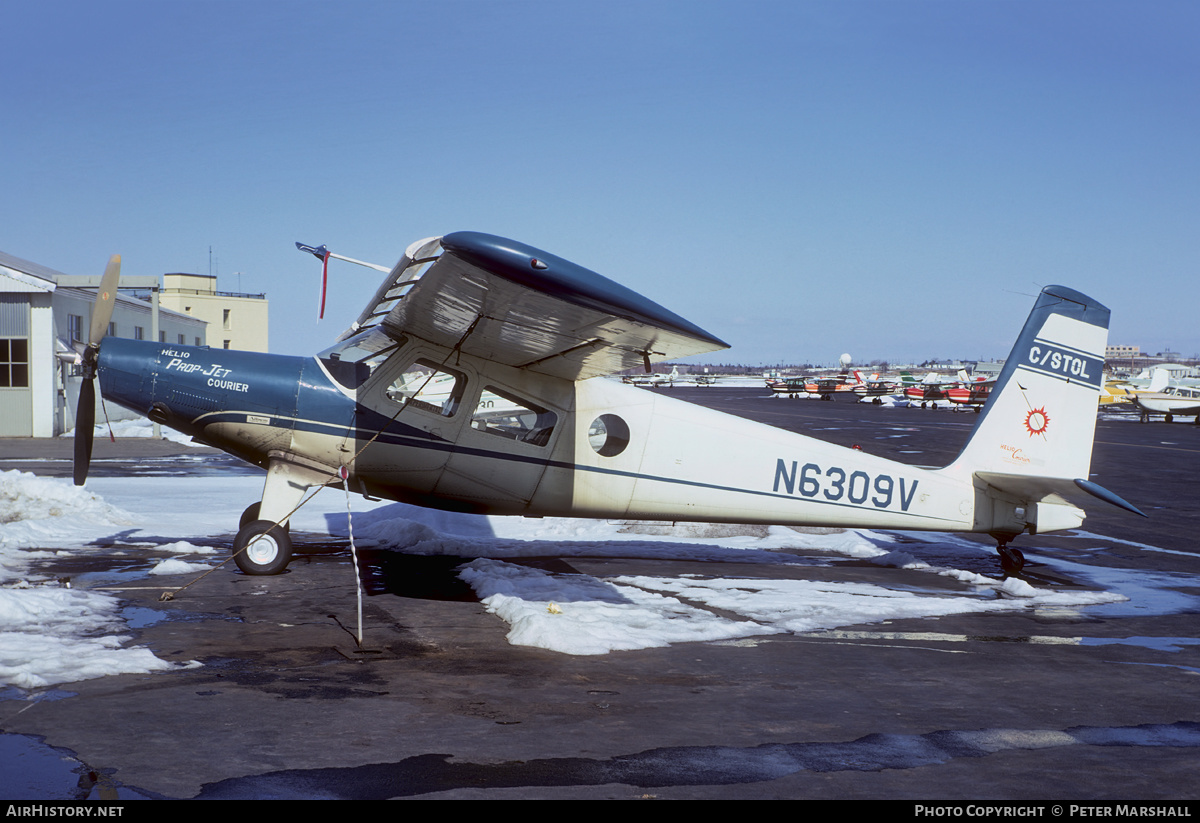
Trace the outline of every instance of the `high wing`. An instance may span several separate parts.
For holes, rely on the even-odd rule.
[[[482,233],[459,232],[415,242],[388,275],[367,308],[339,341],[377,327],[396,340],[412,337],[510,366],[574,380],[584,379],[687,356],[728,348],[727,344],[697,326],[627,288],[589,270],[525,244]]]

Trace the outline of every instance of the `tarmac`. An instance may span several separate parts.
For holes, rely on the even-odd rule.
[[[344,583],[348,551],[324,538],[295,535],[300,555],[280,577],[247,577],[227,567],[173,600],[159,601],[161,591],[191,578],[131,582],[120,591],[136,641],[165,660],[202,662],[193,668],[74,682],[37,694],[0,689],[0,758],[30,772],[45,758],[60,773],[13,797],[133,800],[142,798],[697,799],[886,799],[906,801],[1194,801],[1200,794],[1200,651],[1197,462],[1200,426],[1100,421],[1092,478],[1152,514],[1148,521],[1115,510],[1096,514],[1086,527],[1107,550],[1077,553],[1078,538],[1024,537],[1016,546],[1125,574],[1169,575],[1192,607],[1183,610],[1094,608],[958,615],[844,627],[838,631],[578,656],[508,644],[506,624],[487,612],[446,561],[400,555],[366,558],[378,582],[364,609],[366,645],[354,642],[355,595]],[[919,449],[921,463],[951,457],[970,432],[973,415],[765,397],[752,389],[676,389],[657,390],[888,456]],[[97,440],[93,471],[137,473],[153,462],[187,461],[186,470],[248,471],[212,454],[184,446],[141,440]],[[706,563],[691,561],[545,557],[525,563],[597,576],[712,574]],[[770,567],[768,574],[930,588],[929,574],[843,559],[829,566]],[[69,441],[0,440],[0,468],[69,475]],[[1070,588],[1087,585],[1059,568],[1032,564],[1026,571],[1036,586]],[[80,559],[43,561],[44,573],[78,574]],[[721,563],[721,575],[763,576],[763,566]],[[90,569],[128,561],[100,549],[87,560]],[[903,428],[903,448],[888,434]],[[963,585],[944,577],[948,592]]]

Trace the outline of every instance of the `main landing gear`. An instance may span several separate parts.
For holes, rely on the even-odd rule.
[[[327,484],[337,476],[337,470],[295,454],[274,450],[269,453],[268,469],[261,502],[247,507],[240,519],[239,530],[233,544],[234,559],[239,569],[247,575],[273,575],[282,573],[291,561],[293,550],[290,532],[289,519],[301,505],[305,494],[313,487]]]
[[[232,548],[235,562],[241,571],[248,575],[272,575],[281,573],[287,567],[293,553],[288,523],[278,525],[271,521],[259,519],[260,502],[247,507],[240,518],[239,529]]]

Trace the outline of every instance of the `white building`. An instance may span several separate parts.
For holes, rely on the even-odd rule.
[[[0,436],[51,437],[72,429],[81,380],[79,368],[56,358],[56,352],[72,352],[71,341],[87,339],[99,277],[76,277],[0,252]],[[192,345],[206,345],[206,323],[198,318],[156,307],[151,302],[118,294],[108,334],[115,336]],[[158,288],[158,278],[122,277],[121,287]],[[106,410],[110,420],[132,416],[125,410],[110,406]],[[105,410],[97,409],[97,421],[105,420]],[[100,260],[97,268],[102,272],[104,261]]]

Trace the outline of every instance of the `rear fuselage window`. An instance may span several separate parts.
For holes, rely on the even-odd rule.
[[[495,387],[484,387],[470,423],[474,429],[490,434],[539,446],[547,445],[557,421],[557,414]]]

